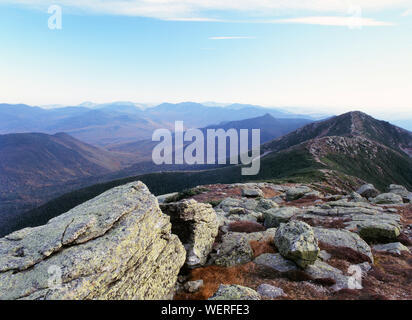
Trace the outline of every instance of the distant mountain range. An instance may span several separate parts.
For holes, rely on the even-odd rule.
[[[171,165],[157,166],[152,161],[152,149],[159,142],[154,142],[150,139],[134,142],[109,146],[105,149],[87,144],[65,133],[59,133],[52,135],[41,133],[17,133],[0,135],[0,220],[33,207],[71,190],[85,186],[138,174],[160,171],[185,170],[192,170],[191,166],[179,166]],[[101,123],[110,126],[113,120],[108,112],[94,109],[84,113],[83,108],[64,108],[57,110],[46,112],[42,109],[20,106],[21,114],[14,115],[28,120],[29,113],[36,113],[39,117],[35,117],[32,126],[42,122],[41,116],[46,114],[46,118],[50,116],[49,112],[58,120],[59,128],[68,129],[72,126],[84,126],[87,119],[87,125]],[[276,119],[267,114],[260,117],[238,121],[225,122],[208,128],[261,129],[262,133],[262,142],[269,141],[283,134],[288,133],[310,122],[305,119]],[[132,106],[121,106],[122,112],[127,113],[129,108],[136,108]],[[8,110],[13,115],[13,107],[4,107],[3,114]],[[108,106],[109,110],[115,106]],[[202,165],[196,169],[203,169]],[[70,115],[67,119],[64,115]]]
[[[287,182],[321,182],[327,180],[330,185],[335,185],[338,190],[349,191],[354,190],[366,181],[372,183],[383,192],[390,183],[400,184],[412,190],[412,133],[384,121],[380,121],[360,112],[351,112],[345,114],[309,124],[290,133],[262,145],[261,170],[257,176],[242,176],[240,166],[227,166],[204,171],[194,170],[187,172],[163,172],[140,175],[98,184],[66,194],[36,209],[18,215],[18,220],[4,225],[1,231],[15,229],[31,225],[38,225],[59,214],[65,212],[71,208],[92,198],[110,188],[132,181],[141,180],[157,195],[181,190],[204,184],[256,181]]]
[[[303,115],[297,115],[278,110],[249,105],[231,105],[224,107],[212,107],[190,102],[175,104],[164,103],[154,107],[140,106],[136,104],[124,102],[97,105],[92,103],[85,103],[80,106],[72,106],[49,109],[21,105],[0,104],[0,134],[36,132],[51,134],[65,132],[84,142],[99,146],[104,146],[150,139],[154,130],[160,128],[173,128],[175,120],[184,121],[186,128],[201,128],[223,122],[242,120],[262,116],[268,113],[276,118],[297,118],[314,120]]]

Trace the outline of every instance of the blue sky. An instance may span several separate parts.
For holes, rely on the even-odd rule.
[[[361,0],[357,2],[334,0],[299,1],[257,0],[146,0],[114,1],[110,0],[20,1],[0,0],[0,102],[36,104],[78,104],[84,101],[104,102],[117,101],[151,102],[210,101],[248,103],[282,107],[294,107],[295,112],[308,110],[337,113],[357,109],[373,114],[412,118],[412,0]],[[49,30],[47,8],[53,3],[62,5],[62,30]]]

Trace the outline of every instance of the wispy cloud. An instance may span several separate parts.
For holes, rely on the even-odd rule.
[[[330,26],[356,27],[368,27],[389,26],[393,26],[394,24],[390,22],[378,21],[370,18],[356,17],[351,17],[329,16],[310,16],[312,17],[307,17],[284,19],[280,19],[276,20],[268,21],[268,23],[282,23],[305,24],[317,25]]]
[[[209,40],[229,40],[246,39],[255,39],[255,37],[247,36],[217,36],[213,37],[209,37]]]
[[[412,15],[412,9],[409,9],[405,11],[402,13],[402,16],[408,16]]]
[[[323,13],[332,14],[347,14],[351,1],[333,0],[215,0],[80,0],[61,0],[57,1],[47,0],[0,0],[0,3],[18,4],[38,8],[45,8],[50,5],[55,3],[69,8],[97,13],[120,15],[148,17],[167,20],[186,21],[221,21],[218,16],[224,16],[228,12],[240,14],[244,16],[259,16],[263,18],[286,15],[290,16],[298,13],[300,16]],[[412,8],[412,0],[356,0],[356,5],[366,11],[392,9],[407,10]]]

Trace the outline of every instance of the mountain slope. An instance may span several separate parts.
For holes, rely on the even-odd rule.
[[[0,135],[0,184],[2,189],[12,189],[17,188],[21,185],[41,186],[109,172],[120,169],[120,162],[107,152],[81,142],[63,133],[52,135],[33,133],[21,134],[16,134]]]
[[[385,121],[377,120],[366,114],[358,111],[354,111],[322,121],[314,122],[291,133],[285,136],[265,144],[262,148],[266,151],[279,151],[308,140],[330,136],[346,136],[350,137],[357,136],[362,136],[383,144],[388,146],[397,150],[406,150],[412,148],[412,133],[404,129],[395,126]]]
[[[121,169],[127,159],[120,156],[81,142],[66,134],[62,133],[51,135],[36,133],[22,133],[15,134],[0,135],[0,216],[13,214],[17,209],[30,207],[41,202],[62,190],[66,192],[71,189],[63,186],[67,184],[73,184],[77,181],[110,173]],[[50,188],[47,192],[43,188]]]
[[[96,185],[67,194],[37,209],[25,213],[20,216],[19,227],[40,223],[65,211],[113,187],[130,181],[141,180],[156,194],[167,193],[205,184],[226,183],[253,181],[294,182],[325,182],[342,190],[349,191],[354,190],[363,183],[370,182],[383,191],[391,183],[402,184],[412,191],[412,159],[405,150],[412,147],[412,133],[358,112],[353,112],[319,122],[309,124],[287,135],[264,144],[262,148],[261,169],[257,176],[242,176],[240,166],[228,166],[210,170],[186,172],[163,172],[130,177]]]
[[[311,122],[310,120],[304,119],[277,119],[267,113],[265,115],[248,119],[236,121],[224,122],[215,125],[211,125],[200,129],[206,138],[207,129],[222,129],[226,131],[230,129],[235,129],[238,133],[242,129],[247,129],[251,134],[252,129],[260,129],[260,144],[274,139],[297,129]],[[151,140],[143,140],[139,141],[109,146],[106,148],[111,151],[126,153],[136,156],[136,162],[151,161],[152,150],[158,143]],[[207,145],[205,142],[205,153],[207,153]],[[229,143],[225,149],[229,152]],[[251,135],[249,133],[249,143],[251,140]],[[191,142],[185,142],[186,147]]]

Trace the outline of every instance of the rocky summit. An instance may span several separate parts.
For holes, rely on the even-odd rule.
[[[342,299],[412,299],[411,275],[412,271],[412,206],[407,188],[397,185],[388,186],[387,192],[381,193],[372,185],[358,186],[354,189],[345,191],[327,183],[300,184],[271,182],[203,185],[184,192],[155,197],[142,182],[133,182],[107,191],[38,227],[19,230],[0,239],[0,299],[209,299],[213,300]]]

